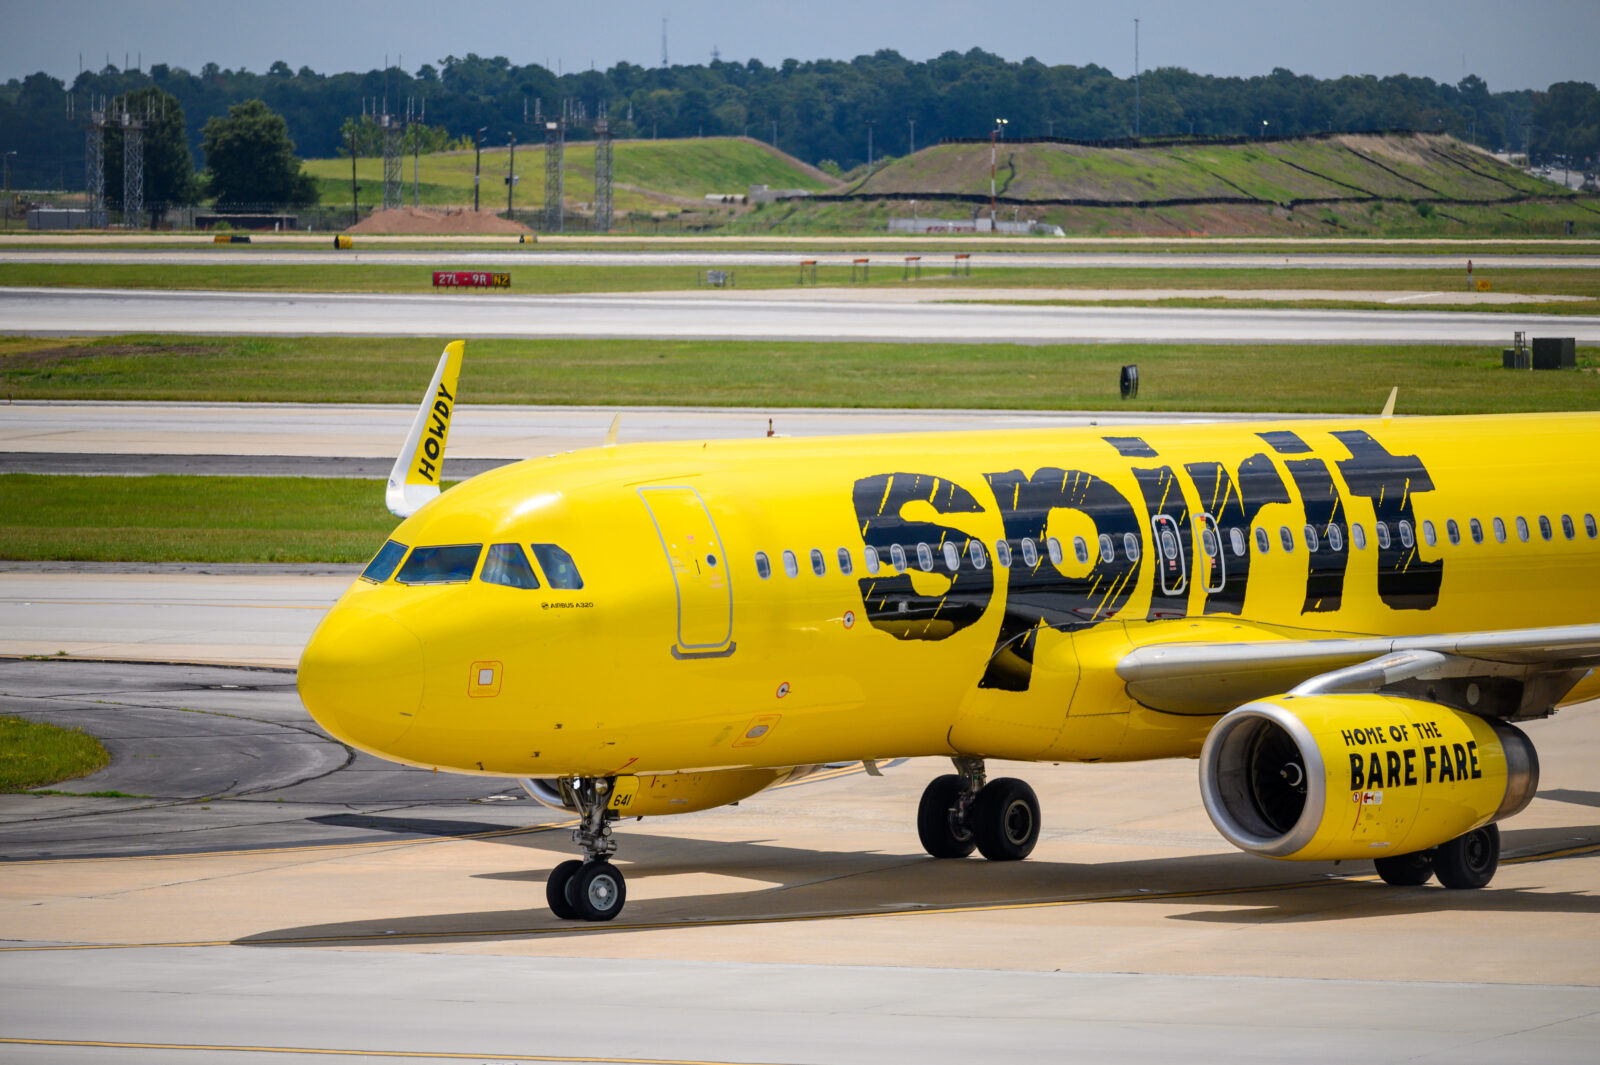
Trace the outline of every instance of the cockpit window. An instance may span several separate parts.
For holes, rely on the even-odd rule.
[[[468,582],[471,578],[482,550],[482,544],[418,547],[412,551],[396,578],[398,583],[412,585],[454,583]]]
[[[407,545],[388,539],[361,574],[361,578],[374,583],[382,583],[390,577],[407,551]]]
[[[546,578],[551,587],[557,589],[575,590],[583,587],[583,581],[570,554],[556,544],[532,544],[531,547]]]
[[[521,589],[538,589],[540,584],[521,546],[515,542],[490,545],[480,578],[486,583]]]

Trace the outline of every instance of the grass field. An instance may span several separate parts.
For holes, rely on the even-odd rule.
[[[0,475],[0,559],[131,561],[284,562],[365,562],[397,522],[383,506],[383,481],[341,479],[162,476],[140,477],[68,477],[22,474]]]
[[[829,184],[798,161],[753,140],[721,137],[658,141],[638,140],[613,142],[614,207],[617,212],[659,209],[677,199],[703,200],[705,194],[745,194],[751,184],[822,191]],[[428,206],[472,204],[475,152],[459,151],[422,156],[415,167],[410,156],[403,161],[404,204],[412,203],[413,173],[416,169],[419,202]],[[575,204],[593,199],[594,143],[572,141],[565,147],[564,199]],[[542,143],[517,147],[515,168],[520,178],[514,201],[519,208],[537,208],[543,204],[545,159]],[[306,160],[305,169],[317,181],[323,204],[349,204],[351,171],[348,158]],[[505,178],[510,160],[507,147],[484,147],[481,164],[480,206],[502,210],[506,201]],[[364,158],[356,161],[361,203],[370,204],[382,201],[382,159]]]
[[[68,729],[9,716],[0,716],[0,793],[12,793],[41,787],[64,780],[84,776],[109,764],[109,754],[97,739],[77,729]]]
[[[1267,266],[1243,269],[1186,269],[1122,267],[1046,268],[984,267],[958,279],[950,276],[947,259],[930,260],[921,279],[903,280],[900,260],[887,257],[878,261],[872,288],[937,290],[941,287],[1087,289],[1329,289],[1345,291],[1431,292],[1466,288],[1465,272],[1422,269],[1286,269]],[[225,265],[165,265],[158,271],[139,265],[0,264],[0,286],[76,287],[191,290],[410,293],[432,293],[431,270],[427,267],[355,262],[296,265],[259,265],[243,260]],[[696,288],[698,271],[692,266],[578,266],[541,263],[536,253],[529,253],[526,263],[511,267],[513,292],[543,294],[688,290]],[[1568,269],[1479,269],[1474,278],[1491,281],[1495,291],[1584,297],[1600,302],[1600,272]],[[792,289],[797,285],[797,266],[736,267],[738,287],[749,289]],[[1484,311],[1596,314],[1600,303],[1537,302],[1474,307]],[[818,285],[850,287],[850,270],[843,266],[822,266],[817,271]],[[440,269],[452,269],[449,259],[441,255]],[[1353,305],[1382,306],[1368,299]]]
[[[461,383],[465,402],[573,404],[1079,409],[1323,412],[1370,412],[1379,408],[1392,385],[1401,387],[1401,413],[1472,413],[1595,409],[1600,403],[1600,380],[1586,351],[1579,371],[1512,374],[1501,370],[1498,348],[1445,346],[1195,345],[822,344],[742,341],[561,340],[476,340],[469,343]],[[210,401],[414,402],[437,361],[442,341],[428,338],[216,338],[135,336],[89,339],[0,337],[0,392],[16,399],[144,399]],[[1122,403],[1115,388],[1120,365],[1138,362],[1143,380],[1138,401]]]

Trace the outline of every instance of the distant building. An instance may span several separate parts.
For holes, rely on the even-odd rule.
[[[900,218],[890,217],[887,231],[896,233],[947,234],[972,233],[994,233],[1016,235],[1066,236],[1061,227],[1032,220],[1007,221],[997,220],[993,222],[986,217],[951,219],[917,217],[911,218]]]

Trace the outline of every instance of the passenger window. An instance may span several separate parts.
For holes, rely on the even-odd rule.
[[[952,574],[960,568],[960,552],[953,543],[947,539],[943,545],[943,554],[946,567]]]
[[[1320,548],[1318,535],[1314,527],[1308,524],[1303,528],[1303,535],[1308,552],[1315,552]]]
[[[1216,558],[1218,553],[1218,544],[1215,535],[1209,526],[1203,526],[1201,532],[1202,548],[1207,557]]]
[[[1399,537],[1403,547],[1409,549],[1413,547],[1415,543],[1413,528],[1409,522],[1405,520],[1401,520],[1398,524]]]
[[[1538,520],[1542,539],[1546,541],[1550,541],[1553,535],[1553,531],[1551,523],[1547,516],[1541,515]]]
[[[1392,541],[1387,523],[1379,521],[1375,523],[1376,538],[1380,549],[1390,549]]]
[[[547,582],[552,589],[575,590],[583,588],[584,583],[570,554],[556,544],[535,544],[530,545],[540,567],[543,571]]]
[[[382,546],[360,575],[362,579],[375,583],[382,583],[390,577],[407,551],[407,546],[396,541],[388,540]]]
[[[1046,544],[1049,557],[1052,563],[1060,566],[1064,561],[1064,553],[1058,539],[1054,537],[1047,538]]]
[[[1129,561],[1137,561],[1140,557],[1140,546],[1137,537],[1132,533],[1125,533],[1123,537],[1123,543],[1125,555]]]
[[[1087,564],[1090,559],[1090,552],[1086,540],[1080,536],[1074,538],[1074,551],[1077,561],[1081,564]]]
[[[1564,514],[1561,517],[1561,523],[1564,536],[1568,540],[1573,540],[1576,534],[1574,524],[1570,515]]]
[[[769,579],[771,575],[771,568],[769,559],[765,552],[759,551],[755,553],[755,560],[758,576],[764,580]]]
[[[1110,563],[1114,561],[1115,553],[1115,549],[1111,538],[1105,534],[1101,534],[1098,539],[1100,559],[1105,563]]]
[[[792,550],[785,549],[782,553],[782,558],[785,572],[788,577],[792,579],[797,577],[799,571],[797,558]]]
[[[1425,520],[1422,524],[1423,535],[1425,543],[1429,546],[1433,546],[1436,542],[1436,534],[1434,526],[1431,520]]]
[[[1460,542],[1460,531],[1457,522],[1453,519],[1448,519],[1446,525],[1446,531],[1448,539],[1452,545],[1458,545]]]
[[[1258,553],[1265,554],[1269,552],[1270,546],[1270,540],[1267,531],[1261,527],[1255,528],[1255,539]]]
[[[481,580],[486,583],[521,589],[538,589],[540,584],[520,544],[514,543],[490,545],[481,573]]]
[[[1295,546],[1291,531],[1285,526],[1280,526],[1280,541],[1284,551],[1291,554]]]
[[[852,575],[853,570],[853,561],[850,551],[846,548],[840,547],[837,552],[838,565],[841,573],[846,576]]]
[[[1524,517],[1518,516],[1515,520],[1517,531],[1520,541],[1526,543],[1530,537],[1530,533],[1528,523]]]
[[[998,564],[1003,567],[1010,567],[1012,560],[1012,553],[1008,541],[1000,540],[995,543],[995,554]]]
[[[879,554],[876,548],[871,545],[865,545],[863,552],[865,565],[869,574],[877,574],[881,566]]]
[[[1236,527],[1232,527],[1229,531],[1229,537],[1233,553],[1236,557],[1243,556],[1246,550],[1246,544],[1244,536],[1240,528]]]
[[[1357,550],[1364,550],[1366,546],[1366,534],[1363,525],[1356,523],[1351,525],[1351,539],[1354,546]]]
[[[1167,560],[1175,560],[1178,556],[1178,543],[1176,537],[1169,528],[1162,527],[1159,539],[1161,552]]]
[[[1596,521],[1592,513],[1586,513],[1584,516],[1584,524],[1586,533],[1589,538],[1593,539],[1597,537],[1597,528]]]
[[[1343,532],[1338,525],[1330,525],[1327,529],[1327,540],[1330,550],[1337,552],[1342,551],[1344,546]]]
[[[902,546],[898,544],[894,544],[890,546],[890,553],[891,563],[894,569],[898,572],[904,572],[907,568],[907,561],[905,552]]]
[[[1030,567],[1035,567],[1038,563],[1039,557],[1035,543],[1031,538],[1023,538],[1020,544],[1022,556],[1025,564]]]
[[[1502,544],[1506,542],[1507,535],[1505,523],[1501,518],[1497,517],[1491,519],[1496,542]]]
[[[824,554],[818,549],[811,549],[810,554],[811,565],[814,575],[819,576],[824,576],[826,571]]]
[[[987,556],[983,544],[978,539],[971,539],[968,544],[968,555],[975,569],[982,570],[986,568],[987,562]]]
[[[420,547],[412,551],[396,578],[399,583],[411,585],[462,583],[471,579],[482,551],[482,544]]]
[[[931,572],[933,568],[933,558],[931,550],[928,544],[924,543],[918,543],[916,548],[919,568],[925,572]]]
[[[1474,544],[1482,544],[1484,538],[1482,525],[1478,519],[1472,518],[1469,522],[1469,531]]]

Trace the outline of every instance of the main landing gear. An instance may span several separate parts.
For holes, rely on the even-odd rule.
[[[953,758],[957,773],[937,777],[927,786],[920,801],[917,820],[919,837],[926,851],[935,858],[963,858],[976,849],[988,860],[1011,861],[1026,858],[1037,842],[1040,824],[1039,804],[1032,788],[1019,778],[1000,778],[986,783],[984,763],[981,758]]]
[[[620,913],[627,898],[624,876],[608,859],[618,849],[607,821],[616,815],[607,809],[611,783],[604,778],[575,778],[561,781],[562,794],[578,811],[581,825],[572,832],[572,839],[584,851],[584,858],[561,862],[551,873],[547,881],[546,896],[549,907],[557,918],[608,922]]]
[[[1435,876],[1445,888],[1460,889],[1482,888],[1489,883],[1497,869],[1500,852],[1500,834],[1497,824],[1488,824],[1429,850],[1375,860],[1376,872],[1385,882],[1394,886],[1421,886]]]

